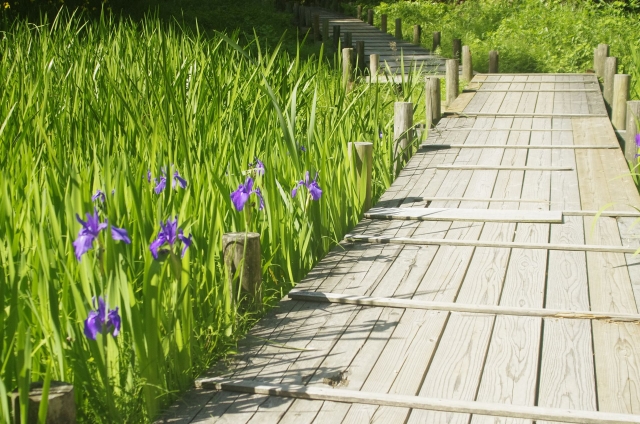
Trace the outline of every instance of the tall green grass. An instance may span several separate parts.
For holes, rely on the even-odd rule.
[[[19,20],[4,26],[0,40],[0,239],[0,414],[6,422],[11,417],[6,393],[18,387],[23,399],[31,381],[65,380],[74,384],[81,422],[143,422],[152,418],[170,399],[190,384],[194,375],[217,356],[230,350],[253,317],[236,310],[228,292],[221,257],[221,236],[224,232],[251,230],[261,232],[264,296],[277,299],[299,280],[358,219],[362,209],[347,153],[347,142],[365,140],[374,141],[374,196],[378,196],[393,178],[392,103],[419,94],[409,82],[401,98],[387,85],[360,85],[346,95],[340,84],[339,65],[321,57],[304,60],[275,48],[267,53],[256,43],[244,50],[235,45],[236,35],[208,37],[150,19],[137,23],[103,18],[96,22],[62,14],[53,22],[36,25]],[[129,245],[103,237],[104,252],[93,249],[77,262],[72,244],[80,228],[74,214],[90,213],[97,204],[102,218],[127,230],[133,242]],[[228,196],[245,178],[243,173],[256,156],[267,166],[262,186],[266,207],[245,224],[244,215],[235,211]],[[194,243],[177,268],[168,261],[154,261],[148,248],[163,221],[176,215],[186,234],[193,234]],[[103,296],[111,308],[119,307],[123,322],[120,335],[88,340],[83,334],[83,323],[95,297]],[[149,169],[157,177],[162,166],[178,171],[188,182],[187,190],[169,188],[157,196],[145,177]],[[303,195],[292,199],[289,192],[306,171],[317,172],[324,196],[306,207]],[[91,203],[91,195],[99,189],[106,193],[106,203]]]

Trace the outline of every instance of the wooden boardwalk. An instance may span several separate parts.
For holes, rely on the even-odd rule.
[[[640,422],[640,258],[631,254],[640,244],[640,229],[633,226],[640,198],[629,173],[593,75],[477,75],[470,86],[478,90],[459,97],[455,104],[460,113],[442,119],[381,199],[344,241],[327,255],[291,293],[253,329],[230,361],[216,365],[159,422],[186,423],[504,423],[617,423]],[[598,209],[614,204],[595,221]]]

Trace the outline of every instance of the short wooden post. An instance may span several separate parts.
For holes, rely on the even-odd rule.
[[[348,145],[348,155],[354,167],[354,171],[356,175],[356,183],[359,190],[359,197],[362,202],[364,212],[371,208],[372,196],[372,178],[373,156],[373,143],[369,142],[350,142]]]
[[[469,82],[473,79],[473,72],[472,55],[469,46],[462,46],[462,79]]]
[[[418,45],[420,45],[421,39],[421,29],[420,25],[414,25],[413,30],[413,44]]]
[[[433,126],[435,126],[441,117],[441,93],[440,78],[427,76],[425,79],[426,87],[425,93],[426,107],[426,128],[427,130]]]
[[[338,49],[340,44],[340,26],[338,25],[334,25],[333,28],[333,44],[335,49]]]
[[[433,32],[433,39],[432,48],[432,52],[435,52],[437,48],[439,48],[441,44],[441,32],[437,31],[435,32]]]
[[[358,5],[357,8],[357,19],[361,20],[362,18],[362,5]]]
[[[322,38],[323,42],[327,43],[329,39],[329,18],[323,18],[322,21]]]
[[[626,108],[629,97],[630,82],[631,76],[628,74],[616,74],[614,77],[613,100],[612,107],[612,124],[616,130],[624,130],[626,126]]]
[[[354,52],[353,48],[342,48],[342,61],[343,81],[343,85],[345,89],[350,90],[350,84],[354,82],[353,67],[353,60]]]
[[[370,57],[369,67],[370,73],[370,81],[372,82],[377,81],[379,62],[379,54],[371,54]]]
[[[394,147],[394,158],[397,158],[400,153],[404,160],[408,160],[410,154],[409,149],[412,143],[413,117],[413,103],[409,102],[395,102],[394,107],[394,138],[395,142]]]
[[[320,41],[320,26],[319,15],[314,13],[313,18],[313,31],[314,41],[316,42]]]
[[[603,78],[604,76],[604,66],[606,58],[609,56],[609,45],[605,44],[599,44],[594,54],[594,69],[598,77]]]
[[[372,26],[373,26],[374,16],[374,11],[373,9],[369,9],[367,13],[367,23]]]
[[[625,145],[623,146],[625,158],[630,161],[635,165],[637,163],[637,159],[636,155],[638,151],[638,147],[636,143],[636,135],[640,133],[640,129],[638,125],[640,121],[640,101],[636,100],[634,101],[627,101],[626,124]]]
[[[458,61],[455,59],[449,59],[445,61],[446,73],[446,105],[450,107],[457,97],[459,89],[459,70]]]
[[[453,55],[453,58],[456,59],[460,60],[461,58],[461,54],[462,48],[461,39],[453,39],[453,43],[452,41],[453,47],[452,51]]]
[[[352,33],[350,32],[345,32],[344,39],[344,45],[341,47],[346,48],[352,48]]]
[[[400,39],[402,39],[402,23],[400,18],[399,18],[395,20],[395,38]]]
[[[362,40],[356,42],[356,64],[357,72],[362,75],[364,74],[364,71],[366,67],[365,62],[365,42]]]
[[[57,381],[51,381],[48,396],[48,405],[45,423],[50,424],[76,424],[76,409],[73,384]],[[38,424],[38,413],[43,393],[43,382],[33,382],[30,387],[28,405],[28,416],[27,423],[32,424]],[[14,423],[17,424],[21,423],[19,393],[16,391],[11,394],[11,400],[14,416]]]
[[[387,33],[387,15],[385,14],[381,14],[380,20],[381,18],[380,28],[383,33]]]
[[[498,51],[493,50],[489,52],[489,73],[499,73],[499,55]]]
[[[610,110],[612,104],[613,98],[613,91],[614,77],[617,72],[617,57],[607,57],[605,61],[604,76],[604,85],[603,96],[607,106]]]
[[[231,296],[233,296],[233,303],[238,298],[238,294],[235,288],[238,287],[247,292],[251,297],[252,302],[256,305],[261,305],[261,286],[262,278],[261,261],[260,234],[252,232],[236,232],[222,234],[223,257],[228,277],[228,282]],[[239,286],[233,283],[237,281],[240,282]]]

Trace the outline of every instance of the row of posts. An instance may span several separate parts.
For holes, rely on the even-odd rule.
[[[594,50],[594,70],[597,76],[603,80],[603,95],[612,124],[624,141],[623,150],[626,159],[635,163],[637,151],[635,138],[639,131],[637,123],[640,118],[640,101],[630,101],[629,96],[631,81],[631,74],[618,74],[618,57],[609,56],[609,44],[600,44]]]

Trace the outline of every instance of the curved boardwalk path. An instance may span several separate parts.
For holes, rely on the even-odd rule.
[[[545,423],[549,422],[610,423],[640,422],[640,259],[630,254],[639,244],[639,228],[632,225],[640,199],[626,165],[593,75],[501,75],[477,75],[470,86],[478,90],[458,97],[455,109],[461,112],[442,119],[378,203],[342,243],[330,252],[279,306],[262,319],[239,346],[239,353],[226,363],[220,363],[197,381],[196,386],[158,422],[182,423],[496,423]],[[595,221],[595,212],[608,203],[615,204]]]

